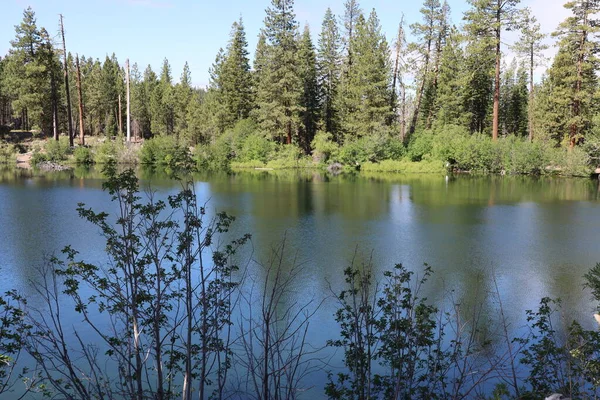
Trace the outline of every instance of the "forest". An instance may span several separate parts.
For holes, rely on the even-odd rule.
[[[0,62],[0,123],[4,129],[40,131],[48,135],[73,137],[112,137],[123,135],[127,119],[126,76],[130,76],[131,132],[135,139],[161,138],[155,146],[170,154],[173,148],[194,148],[194,158],[204,167],[261,166],[280,159],[279,167],[338,163],[352,167],[394,169],[417,161],[437,162],[432,165],[451,165],[458,170],[519,173],[559,172],[585,175],[597,166],[599,150],[597,93],[598,47],[596,12],[600,11],[600,1],[574,0],[564,5],[572,14],[551,33],[558,51],[552,61],[544,59],[548,34],[543,32],[530,9],[520,7],[518,0],[468,0],[469,8],[455,24],[447,1],[425,0],[420,9],[421,20],[409,23],[399,16],[397,37],[385,38],[376,10],[362,10],[357,0],[346,0],[343,15],[336,16],[328,8],[318,33],[312,33],[308,25],[301,28],[295,17],[293,0],[273,0],[266,14],[252,62],[242,18],[232,24],[231,33],[210,69],[210,84],[205,88],[194,88],[187,63],[177,80],[166,57],[159,71],[107,55],[104,61],[66,52],[65,42],[56,44],[46,29],[37,26],[34,9],[25,9],[8,53]],[[501,44],[509,30],[518,32],[518,40],[507,47],[513,58],[503,53]],[[534,80],[534,71],[543,64],[549,66],[540,81]],[[80,149],[80,160],[91,158]],[[156,162],[153,152],[145,159]]]

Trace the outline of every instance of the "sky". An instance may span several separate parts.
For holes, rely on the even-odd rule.
[[[22,19],[23,10],[29,6],[35,11],[39,27],[45,27],[59,43],[59,13],[64,15],[65,32],[68,52],[103,59],[114,52],[122,64],[128,57],[131,63],[137,63],[142,72],[149,63],[155,71],[159,71],[165,57],[169,60],[174,79],[178,80],[185,62],[189,62],[194,86],[207,86],[209,77],[208,71],[219,49],[227,45],[232,23],[242,16],[251,54],[255,48],[259,31],[263,24],[266,8],[271,4],[269,0],[25,0],[0,0],[0,8],[3,22],[0,26],[0,55],[6,54],[15,35],[14,28]],[[360,0],[360,6],[365,11],[376,10],[389,43],[393,43],[402,15],[409,24],[420,20],[421,0],[404,1],[392,0]],[[343,0],[295,0],[296,17],[301,27],[308,23],[316,43],[325,11],[329,6],[336,15],[343,15]],[[521,0],[521,5],[530,7],[540,23],[544,32],[551,33],[569,13],[562,7],[566,0]],[[466,0],[449,0],[453,22],[459,26],[462,22],[462,14],[468,7]],[[515,40],[515,34],[508,33],[503,41],[508,44]],[[552,56],[556,50],[549,49],[547,55]],[[507,58],[512,56],[506,46]],[[535,75],[541,75],[541,69]]]

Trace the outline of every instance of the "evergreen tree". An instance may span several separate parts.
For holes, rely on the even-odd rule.
[[[183,71],[179,82],[174,89],[174,129],[177,139],[188,131],[187,121],[187,109],[188,105],[191,100],[193,91],[192,87],[191,74],[187,61],[184,65]]]
[[[534,134],[534,128],[533,109],[535,97],[534,92],[534,69],[542,64],[544,59],[543,52],[549,47],[542,42],[547,35],[542,33],[540,25],[532,14],[530,9],[526,8],[523,12],[523,19],[521,29],[521,33],[519,41],[514,46],[515,50],[524,58],[528,61],[529,69],[529,98],[528,123],[529,141],[533,140]]]
[[[16,37],[11,43],[6,63],[5,86],[13,99],[12,106],[14,111],[20,118],[20,125],[22,129],[29,129],[36,125],[46,130],[51,129],[52,123],[51,114],[44,113],[44,106],[50,103],[50,81],[44,53],[45,42],[37,23],[34,11],[29,7],[23,13],[23,21],[15,27]]]
[[[348,91],[345,103],[346,119],[342,121],[342,131],[350,138],[354,138],[381,133],[390,122],[392,116],[391,97],[391,75],[390,54],[387,42],[381,31],[380,22],[374,9],[366,21],[363,16],[359,16],[356,26],[356,31],[351,44],[354,59],[352,68],[349,72],[347,80],[348,84]]]
[[[422,114],[426,129],[430,129],[437,110],[437,92],[439,80],[440,66],[442,54],[450,29],[450,8],[446,0],[436,12],[435,37],[434,48],[432,54],[432,70],[429,79],[426,80],[426,85],[423,97]]]
[[[465,18],[468,22],[469,34],[478,36],[480,40],[487,42],[482,46],[481,51],[489,47],[493,49],[495,70],[494,68],[492,134],[492,139],[497,140],[498,136],[500,104],[500,78],[501,56],[501,34],[504,29],[512,28],[517,24],[518,12],[517,6],[520,0],[467,0],[472,8],[465,13]]]
[[[595,96],[597,92],[597,83],[598,59],[596,55],[600,50],[597,36],[600,29],[600,20],[593,18],[594,15],[600,12],[600,0],[574,0],[565,4],[565,8],[571,10],[572,15],[565,20],[554,34],[559,40],[558,44],[559,50],[549,73],[555,91],[556,101],[560,101],[568,106],[568,118],[565,118],[564,124],[568,127],[568,141],[571,148],[581,142],[591,127],[591,118],[596,108]]]
[[[320,101],[319,94],[319,88],[317,78],[316,54],[308,25],[306,25],[300,40],[298,53],[299,63],[299,72],[303,87],[302,94],[300,99],[301,115],[301,127],[298,139],[300,147],[308,154],[310,151],[310,145],[316,133],[319,120]]]
[[[440,36],[443,28],[440,26],[442,19],[440,15],[442,12],[442,6],[439,0],[425,0],[423,6],[420,10],[423,19],[423,23],[415,23],[410,26],[413,34],[418,40],[412,45],[413,51],[417,52],[421,66],[418,71],[417,77],[419,81],[416,96],[416,103],[409,130],[409,135],[414,133],[419,119],[426,87],[431,86],[432,78],[431,71],[434,48],[436,41]],[[441,42],[440,44],[440,53],[441,51]]]
[[[502,81],[502,93],[500,105],[500,129],[504,135],[511,134],[518,136],[525,136],[527,133],[528,99],[528,74],[524,64],[519,64],[516,58],[513,59],[508,69],[505,66]]]
[[[223,63],[219,71],[219,76],[216,78],[219,82],[219,87],[226,112],[224,116],[226,120],[226,126],[231,126],[241,119],[248,118],[250,112],[254,106],[254,99],[252,79],[248,55],[246,36],[243,24],[241,17],[240,20],[233,23],[231,35],[226,54],[223,57]]]
[[[435,123],[442,126],[450,124],[461,125],[465,125],[469,123],[465,105],[467,97],[467,83],[469,80],[466,71],[466,61],[464,51],[462,47],[463,41],[463,37],[456,27],[451,28],[440,58],[440,68],[437,92],[437,101],[436,118]]]
[[[174,129],[174,100],[172,82],[171,69],[166,57],[163,62],[159,79],[152,92],[150,101],[151,119],[151,127],[153,135],[169,135],[173,133]]]
[[[391,104],[393,112],[399,117],[400,129],[400,138],[403,142],[406,138],[407,116],[407,103],[406,99],[407,95],[407,89],[404,77],[404,75],[407,69],[407,64],[405,61],[405,52],[407,48],[406,36],[404,26],[404,14],[399,24],[398,33],[395,42],[395,55],[394,68],[392,78],[392,100]]]
[[[338,140],[337,136],[339,127],[338,115],[335,103],[340,77],[340,38],[335,17],[330,8],[328,8],[325,14],[319,39],[319,47],[317,57],[317,64],[318,86],[320,90],[320,96],[322,108],[321,115],[325,131],[334,135],[334,139]]]
[[[302,84],[299,73],[298,44],[298,27],[293,9],[293,0],[272,0],[272,5],[266,11],[264,34],[265,38],[265,54],[267,62],[261,68],[257,85],[257,119],[264,131],[270,133],[280,141],[291,144],[298,131],[300,120],[299,116],[302,109],[300,105],[300,99],[302,95]]]

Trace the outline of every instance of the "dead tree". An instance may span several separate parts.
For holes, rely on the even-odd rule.
[[[71,147],[74,145],[73,140],[74,142],[73,132],[71,106],[68,71],[67,54],[65,38],[64,32],[63,15],[59,13],[60,17],[61,33],[63,46],[64,66],[65,87],[67,103],[68,128],[69,130],[69,142]]]

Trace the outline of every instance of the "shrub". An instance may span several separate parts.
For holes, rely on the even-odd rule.
[[[432,131],[425,131],[420,133],[419,133],[412,136],[407,147],[407,155],[411,161],[421,161],[426,154],[431,154],[433,147],[433,143],[434,135]]]
[[[509,173],[516,174],[539,174],[543,172],[548,163],[549,154],[551,150],[542,142],[531,142],[526,139],[522,139],[514,137],[510,137],[500,141],[500,146],[502,150],[502,162],[504,170]]]
[[[174,137],[168,136],[159,136],[144,142],[140,152],[140,162],[143,164],[152,164],[173,167],[187,163],[190,158],[187,149],[184,147],[179,145]]]
[[[368,172],[389,172],[412,173],[444,173],[446,169],[443,161],[437,160],[423,160],[419,162],[414,162],[404,159],[406,160],[384,160],[378,163],[367,162],[361,165],[361,171]]]
[[[107,139],[95,148],[94,155],[94,162],[98,164],[106,164],[112,161],[117,161],[119,150],[119,145],[117,142]]]
[[[94,163],[93,156],[91,151],[88,147],[84,147],[80,146],[80,147],[75,148],[74,152],[73,152],[75,164],[80,165],[88,165]]]
[[[316,162],[326,163],[339,152],[339,148],[338,144],[334,142],[332,134],[324,131],[320,131],[316,133],[316,134],[311,144],[312,149],[313,147],[313,157]]]
[[[240,153],[235,156],[241,161],[259,161],[264,163],[268,161],[270,155],[275,149],[275,143],[274,143],[261,135],[253,133],[245,138],[241,147]]]
[[[289,145],[278,145],[273,153],[274,158],[267,163],[267,168],[280,169],[307,168],[312,166],[312,160],[309,158],[304,156],[302,150],[297,146],[293,144]]]
[[[54,140],[49,140],[46,142],[45,149],[46,157],[48,161],[56,162],[60,162],[66,160],[69,154],[71,154],[72,150],[69,144],[69,140],[65,137],[61,137],[58,141]]]
[[[8,163],[12,161],[14,161],[14,157],[16,152],[15,146],[12,145],[7,143],[0,143],[0,163]]]
[[[208,145],[200,145],[195,148],[194,159],[198,168],[208,170],[228,170],[230,166],[230,160],[232,159],[233,155],[230,142],[228,137],[224,135],[218,138],[212,143]]]
[[[562,148],[557,148],[550,152],[550,161],[551,167],[556,170],[562,175],[573,176],[589,176],[592,171],[590,164],[591,159],[588,153],[584,149],[579,147],[571,148]]]

